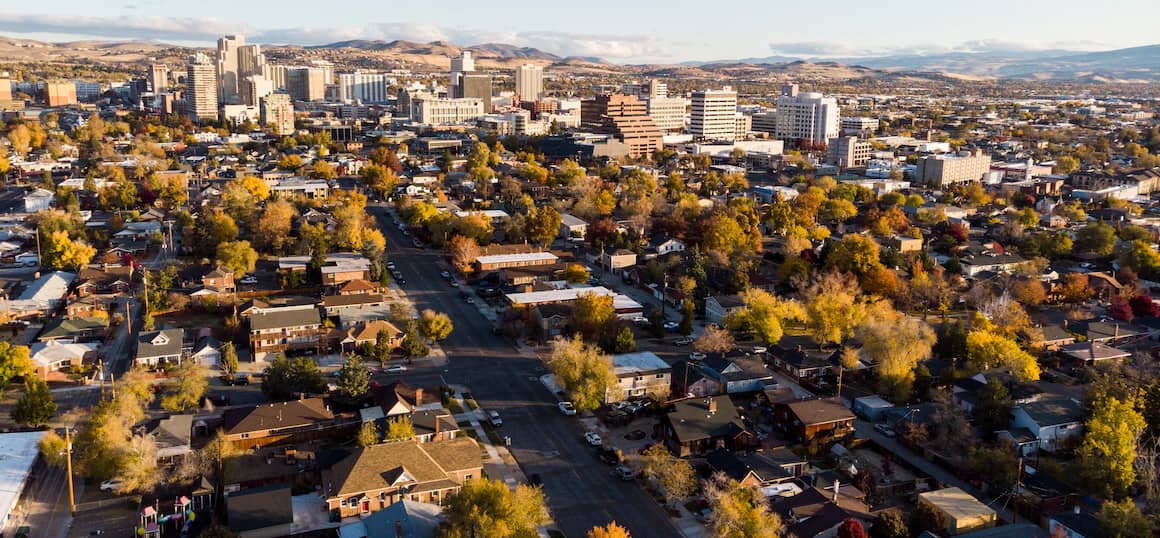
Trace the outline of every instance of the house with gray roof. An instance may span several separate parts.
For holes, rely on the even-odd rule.
[[[306,349],[319,347],[322,321],[318,308],[287,307],[265,309],[250,316],[250,342],[253,353],[279,352],[294,349]]]
[[[1073,442],[1078,442],[1084,430],[1083,426],[1084,414],[1083,408],[1079,401],[1069,398],[1053,398],[1017,404],[1013,409],[1012,431],[1019,428],[1027,429],[1037,441],[1036,449],[1052,452]]]
[[[146,331],[138,332],[136,340],[137,344],[137,350],[135,360],[137,364],[152,366],[156,366],[166,363],[176,364],[182,360],[184,329],[177,328],[154,331]]]

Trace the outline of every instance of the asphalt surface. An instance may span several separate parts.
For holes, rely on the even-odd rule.
[[[492,323],[482,316],[475,305],[466,304],[439,274],[441,253],[435,250],[413,248],[411,237],[404,237],[383,206],[368,205],[368,211],[378,219],[388,243],[387,255],[408,282],[402,287],[420,311],[428,308],[446,313],[453,319],[454,331],[442,345],[450,361],[441,372],[411,368],[403,378],[409,381],[427,383],[440,377],[448,383],[467,385],[484,410],[497,410],[505,420],[499,434],[510,438],[510,449],[526,476],[539,475],[555,524],[570,537],[585,536],[592,527],[614,521],[628,529],[634,537],[671,537],[679,534],[667,515],[636,482],[623,482],[610,475],[610,467],[598,461],[596,452],[583,440],[584,429],[577,418],[563,416],[556,407],[557,400],[538,379],[545,371],[541,360],[520,355],[508,340],[492,334]]]

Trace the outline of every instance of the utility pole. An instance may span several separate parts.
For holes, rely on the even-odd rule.
[[[76,509],[72,471],[72,463],[71,459],[72,453],[72,448],[70,428],[66,426],[65,430],[66,436],[66,469],[69,495],[70,513],[74,517],[76,514]]]
[[[125,301],[125,313],[127,332],[127,337],[131,337],[132,331],[131,326],[132,322],[131,317],[131,311],[129,301]]]
[[[36,229],[37,256],[37,266],[39,267],[42,261],[41,246],[40,237],[39,224]]]

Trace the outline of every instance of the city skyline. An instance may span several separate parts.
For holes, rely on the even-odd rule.
[[[844,0],[830,1],[823,6],[798,4],[784,5],[737,0],[714,5],[716,12],[702,13],[704,5],[681,1],[659,7],[594,0],[582,9],[549,11],[526,0],[505,3],[505,9],[485,9],[474,3],[451,1],[435,15],[423,5],[400,5],[379,16],[382,8],[364,0],[354,0],[344,10],[318,11],[305,4],[282,3],[277,11],[263,5],[212,0],[195,4],[150,0],[97,8],[82,0],[63,0],[33,12],[0,14],[0,35],[50,41],[86,40],[146,40],[208,47],[223,34],[245,34],[249,43],[317,45],[352,39],[404,40],[421,42],[446,41],[462,46],[495,43],[532,47],[561,56],[598,57],[616,63],[671,63],[773,56],[812,58],[852,58],[904,54],[1060,49],[1081,51],[1114,49],[1158,43],[1149,21],[1160,17],[1160,5],[1132,0],[1118,0],[1093,13],[1077,1],[1006,3],[995,0],[976,1],[971,11],[949,15],[892,2],[870,5]],[[350,25],[351,13],[365,13],[355,19],[368,22]],[[814,23],[783,24],[779,21],[818,21]],[[230,12],[230,18],[203,14]],[[618,17],[606,17],[612,8]]]

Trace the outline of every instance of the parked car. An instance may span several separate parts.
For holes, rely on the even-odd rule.
[[[648,326],[650,322],[647,317],[641,316],[637,316],[632,318],[631,317],[631,322],[637,326],[643,327]]]
[[[679,323],[674,321],[666,321],[664,324],[664,329],[668,331],[676,331],[679,327]]]
[[[612,472],[612,474],[621,480],[626,481],[630,481],[635,478],[635,474],[633,470],[626,465],[621,465],[617,466]]]
[[[597,434],[593,432],[586,432],[584,435],[586,442],[592,446],[602,446],[602,441],[601,437]]]
[[[500,427],[503,425],[503,421],[497,411],[492,410],[488,412],[488,419],[490,424],[494,427]]]
[[[756,345],[752,347],[752,353],[756,354],[760,354],[767,353],[768,349],[766,346]]]
[[[389,261],[388,263],[387,261],[386,267],[389,271],[393,271],[396,270],[396,265],[393,261]]]
[[[240,284],[247,285],[254,285],[258,284],[258,279],[253,275],[247,275],[240,279]]]
[[[424,244],[418,239],[417,238],[412,241],[414,247],[419,248],[424,248]]]
[[[600,460],[604,463],[609,464],[615,464],[619,462],[619,457],[616,451],[608,448],[603,448],[600,452],[598,456]]]
[[[388,367],[383,371],[389,373],[401,373],[407,371],[407,367],[404,365],[396,365]]]
[[[450,279],[451,277],[451,273],[447,271],[442,271],[440,274],[441,277],[445,279]]]
[[[693,337],[685,336],[674,340],[674,345],[681,346],[691,345],[694,341]]]
[[[891,427],[885,424],[876,424],[874,427],[877,431],[888,437],[892,438],[895,437],[896,433]]]
[[[100,491],[105,492],[111,492],[121,487],[123,483],[121,480],[115,479],[109,479],[111,480],[106,480],[100,483],[99,487]]]
[[[576,415],[576,411],[572,403],[568,401],[563,401],[558,403],[558,407],[562,414],[567,416],[571,416]]]
[[[704,360],[708,356],[704,353],[695,351],[688,354],[689,360],[698,361]]]

